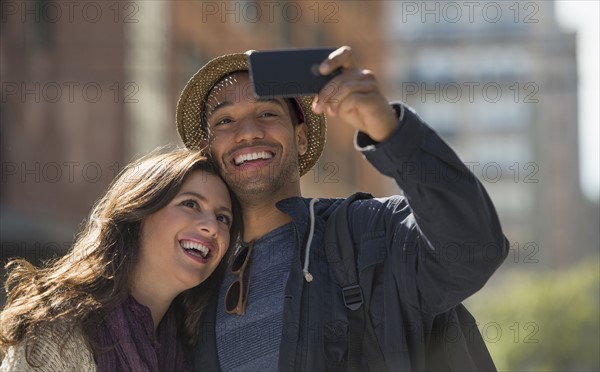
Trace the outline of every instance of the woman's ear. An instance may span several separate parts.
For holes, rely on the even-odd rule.
[[[307,133],[307,125],[304,123],[299,123],[299,124],[295,126],[295,131],[296,141],[298,149],[298,155],[301,156],[305,154],[307,150],[308,146]]]

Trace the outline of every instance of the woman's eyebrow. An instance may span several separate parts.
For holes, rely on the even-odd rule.
[[[178,195],[181,196],[186,195],[190,195],[195,197],[203,201],[207,201],[207,198],[204,196],[193,191],[184,191],[186,192],[182,192]]]
[[[193,196],[202,201],[203,202],[208,202],[208,198],[202,195],[192,191],[187,191],[179,194],[178,196],[183,196],[188,195]],[[217,209],[220,211],[224,211],[229,213],[229,214],[233,215],[233,213],[231,209],[223,205],[220,205]]]

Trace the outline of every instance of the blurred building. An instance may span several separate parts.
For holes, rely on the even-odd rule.
[[[0,53],[2,96],[0,100],[2,181],[0,185],[1,264],[11,257],[23,257],[36,263],[63,254],[70,246],[80,223],[111,180],[128,161],[160,145],[181,143],[175,131],[175,108],[179,94],[187,81],[201,65],[218,55],[255,49],[352,45],[360,62],[378,72],[383,58],[380,2],[271,2],[267,1],[183,2],[154,1],[142,2],[50,2],[38,1],[3,2],[0,15]],[[381,183],[363,175],[372,172],[352,148],[353,131],[332,121],[328,137],[329,145],[317,167],[302,180],[305,194],[346,195],[358,188],[378,192]]]
[[[0,46],[2,97],[0,102],[2,178],[0,196],[2,259],[12,256],[24,256],[35,261],[41,258],[62,253],[70,244],[77,225],[118,169],[127,152],[128,121],[122,94],[126,73],[123,62],[126,54],[123,23],[115,23],[111,17],[98,17],[97,9],[88,9],[90,13],[71,12],[61,4],[38,1],[2,2]]]
[[[302,1],[296,2],[248,1],[217,1],[50,2],[38,0],[0,3],[0,79],[3,87],[0,103],[0,152],[3,172],[0,187],[0,217],[1,261],[18,255],[36,261],[64,253],[71,243],[78,226],[115,174],[131,159],[166,143],[181,144],[175,129],[175,108],[180,91],[199,67],[215,56],[254,49],[351,45],[360,65],[374,71],[389,98],[408,101],[438,130],[483,181],[495,202],[513,246],[514,260],[537,259],[545,263],[568,262],[586,248],[582,224],[596,220],[595,237],[597,243],[597,212],[586,210],[588,220],[580,216],[582,205],[578,186],[575,43],[573,35],[564,33],[555,25],[552,2],[502,3],[501,15],[491,2]],[[303,193],[308,196],[345,196],[359,189],[380,196],[399,191],[392,181],[379,175],[352,147],[354,130],[331,119],[324,154],[317,166],[302,179]]]
[[[554,3],[546,1],[529,2],[386,2],[387,28],[390,35],[386,75],[392,77],[393,92],[413,107],[457,152],[461,158],[483,183],[494,201],[506,233],[511,242],[511,253],[506,261],[522,264],[531,264],[532,269],[545,265],[555,266],[572,262],[595,249],[584,236],[590,232],[584,218],[586,208],[579,187],[577,112],[577,71],[575,34],[563,32],[555,23]]]

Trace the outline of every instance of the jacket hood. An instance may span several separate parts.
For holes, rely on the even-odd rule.
[[[291,217],[297,232],[296,237],[298,247],[305,246],[303,270],[304,277],[307,282],[311,282],[313,278],[309,271],[310,259],[310,251],[312,244],[314,229],[316,224],[325,224],[325,221],[344,199],[340,198],[332,199],[313,199],[298,197],[293,197],[281,201],[276,204],[277,208]],[[307,236],[306,242],[299,241],[302,236]]]

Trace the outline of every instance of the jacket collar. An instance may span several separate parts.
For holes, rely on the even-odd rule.
[[[276,207],[281,211],[287,214],[292,218],[292,222],[297,232],[297,237],[299,246],[303,246],[302,237],[305,237],[308,232],[310,225],[309,204],[312,198],[296,197],[290,197],[282,200],[276,203]],[[345,199],[342,198],[319,198],[319,200],[315,206],[315,218],[320,218],[327,219],[330,214],[336,209],[339,203]]]
[[[301,237],[305,236],[308,230],[310,221],[309,220],[309,213],[308,206],[310,199],[299,197],[293,197],[284,199],[276,203],[276,207],[281,211],[287,214],[292,218],[292,222],[297,232],[297,240],[298,246],[301,246],[302,241]]]

